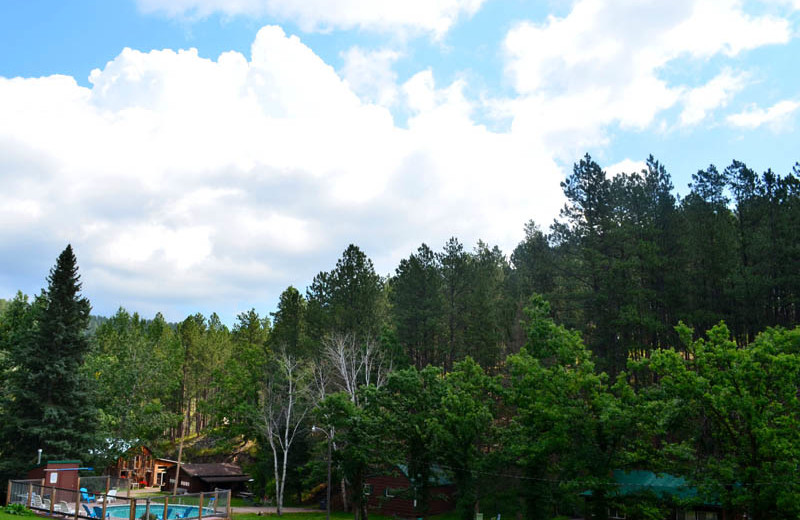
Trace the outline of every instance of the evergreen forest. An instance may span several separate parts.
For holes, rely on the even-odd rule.
[[[407,467],[419,517],[426,516],[434,473],[443,471],[457,487],[457,516],[470,520],[477,511],[529,519],[548,519],[590,513],[603,520],[611,510],[624,510],[627,518],[664,519],[675,504],[648,493],[622,492],[611,476],[615,470],[645,470],[684,477],[699,492],[695,499],[754,520],[800,518],[800,163],[790,173],[756,172],[737,160],[722,170],[712,165],[693,174],[687,196],[677,197],[666,167],[650,156],[643,171],[611,177],[587,154],[562,184],[567,203],[553,224],[527,222],[524,239],[510,252],[483,242],[467,246],[454,237],[443,244],[420,244],[387,277],[377,273],[366,251],[348,245],[335,265],[319,272],[304,291],[290,286],[279,295],[274,313],[244,312],[230,328],[216,315],[190,315],[177,324],[120,310],[110,318],[90,316],[90,302],[82,296],[78,260],[69,245],[58,258],[41,293],[0,302],[0,478],[16,478],[34,465],[39,447],[49,459],[76,458],[102,469],[132,445],[141,442],[175,459],[179,440],[200,439],[194,461],[236,459],[254,476],[254,493],[271,497],[278,508],[303,501],[324,483],[329,442],[334,476],[332,491],[356,520],[368,519],[363,486],[368,475],[400,463]]]

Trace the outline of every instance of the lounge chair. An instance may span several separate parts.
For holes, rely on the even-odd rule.
[[[104,502],[109,503],[115,502],[115,501],[117,494],[117,489],[111,489],[105,496],[101,496],[96,499],[100,503]]]
[[[95,519],[100,518],[97,514],[94,509],[90,509],[88,505],[86,504],[82,504],[82,506],[85,510],[89,517]]]
[[[38,509],[45,509],[49,510],[51,505],[50,499],[42,499],[42,497],[36,493],[32,493],[31,506]]]
[[[87,488],[80,488],[81,495],[83,501],[91,503],[91,502],[95,502],[96,498],[94,494],[89,494]]]
[[[102,507],[96,506],[92,508],[95,514],[95,518],[102,518],[103,514],[103,510]],[[106,518],[110,517],[110,512],[106,512]]]
[[[74,515],[75,512],[73,508],[69,506],[69,504],[65,501],[61,501],[56,503],[54,507],[54,512],[62,513],[68,515]]]

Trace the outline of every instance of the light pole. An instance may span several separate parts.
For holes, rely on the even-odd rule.
[[[312,428],[312,432],[321,432],[325,434],[328,440],[327,469],[326,503],[326,520],[330,520],[330,516],[331,506],[330,502],[331,498],[331,468],[332,456],[331,451],[333,439],[333,429],[328,431],[313,424]]]

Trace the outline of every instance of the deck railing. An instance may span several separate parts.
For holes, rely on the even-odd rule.
[[[75,490],[45,485],[43,480],[9,480],[6,499],[8,504],[22,504],[32,510],[76,519],[119,520],[201,520],[205,518],[231,518],[231,490],[219,489],[210,492],[190,493],[179,495],[160,495],[144,497],[128,497],[112,493],[88,492],[80,492],[82,478]]]

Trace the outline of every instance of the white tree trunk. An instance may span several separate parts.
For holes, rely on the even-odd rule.
[[[306,391],[305,387],[298,387],[298,364],[295,359],[283,352],[278,362],[280,379],[276,380],[275,375],[271,375],[262,394],[263,432],[269,441],[273,456],[273,469],[275,480],[275,495],[277,514],[281,515],[282,511],[289,452],[292,444],[308,411],[307,406],[297,410],[300,393]]]

